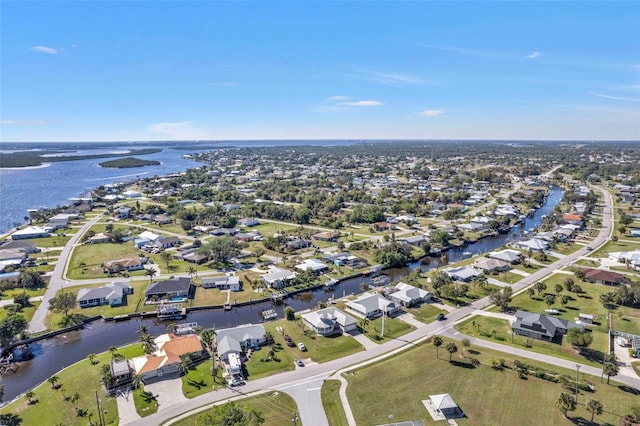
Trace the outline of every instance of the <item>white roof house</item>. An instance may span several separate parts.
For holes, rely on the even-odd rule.
[[[46,237],[50,236],[50,232],[41,227],[35,226],[28,226],[23,229],[16,231],[11,236],[13,240],[24,239],[37,238]]]
[[[546,251],[549,247],[549,243],[541,239],[535,238],[531,238],[533,239],[522,241],[517,241],[512,243],[513,247],[521,248],[526,250],[530,249],[534,251]]]
[[[495,259],[503,260],[511,263],[515,262],[521,259],[523,255],[521,252],[514,250],[507,249],[497,252],[490,253],[487,257]]]
[[[357,320],[344,312],[334,307],[329,307],[318,311],[314,311],[301,315],[302,319],[317,333],[321,335],[330,335],[336,333],[338,330],[344,332],[355,330],[357,327]]]
[[[245,348],[263,344],[265,341],[265,330],[263,324],[245,324],[239,326],[217,330],[216,335],[216,339],[219,355],[222,360],[227,359],[230,353],[239,353]]]
[[[285,283],[293,279],[297,276],[296,273],[285,269],[273,268],[271,271],[261,276],[261,279],[268,285],[273,288],[277,288],[284,287]]]
[[[324,272],[328,270],[328,265],[316,259],[305,259],[303,263],[296,265],[295,268],[304,271],[310,270],[316,273]]]
[[[353,301],[348,301],[345,306],[348,309],[361,317],[374,318],[381,316],[383,313],[388,316],[393,314],[399,310],[398,306],[393,302],[378,294],[365,293]]]
[[[464,267],[447,268],[442,270],[450,277],[455,280],[464,281],[469,281],[475,277],[483,275],[482,271],[472,267],[462,266]]]
[[[160,235],[154,233],[150,231],[143,231],[143,232],[139,234],[138,238],[144,239],[148,239],[149,241],[154,242],[160,238]]]
[[[396,291],[389,294],[389,297],[394,301],[404,306],[411,306],[425,302],[431,299],[432,295],[430,292],[403,282],[399,282],[394,287]]]

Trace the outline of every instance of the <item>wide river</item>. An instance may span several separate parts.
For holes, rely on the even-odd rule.
[[[83,329],[38,342],[32,345],[34,357],[31,361],[20,363],[16,373],[8,373],[2,378],[5,389],[5,401],[9,401],[42,382],[61,369],[85,358],[89,353],[99,353],[107,350],[109,346],[119,346],[135,342],[138,338],[136,331],[140,323],[144,322],[153,336],[164,333],[169,322],[163,322],[156,319],[137,319],[120,322],[110,322],[96,321],[89,324]],[[469,256],[465,252],[477,254],[495,250],[519,235],[522,230],[528,231],[541,225],[544,216],[549,214],[562,198],[563,192],[555,186],[550,192],[543,206],[510,233],[483,239],[466,247],[449,251],[446,254],[449,264]],[[201,326],[207,328],[213,327],[218,329],[248,323],[256,323],[261,321],[260,313],[266,309],[275,309],[282,319],[285,305],[273,305],[268,302],[226,311],[220,310],[197,311],[189,314],[185,322],[196,322]],[[290,298],[285,301],[297,311],[313,308],[321,301],[326,302],[329,297],[339,298],[345,295],[361,293],[360,285],[365,278],[355,278],[342,282],[329,292],[322,289],[313,292],[311,297],[304,300],[297,298]],[[430,257],[404,267],[385,271],[395,282],[415,268],[419,268],[425,271],[436,267],[435,262],[430,262]]]

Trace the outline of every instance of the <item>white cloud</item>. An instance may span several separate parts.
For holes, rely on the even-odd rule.
[[[441,110],[425,110],[421,112],[418,115],[426,117],[434,117],[441,116],[445,114],[445,111]]]
[[[336,96],[332,96],[325,99],[325,102],[332,102],[330,103],[337,102],[342,102],[347,101],[351,99],[353,99],[353,97],[349,96],[343,96],[340,95]]]
[[[348,101],[338,102],[337,105],[356,107],[365,107],[382,106],[383,104],[382,102],[375,100],[362,100],[358,101]]]
[[[592,92],[588,92],[589,94],[590,95],[607,99],[617,100],[635,102],[640,102],[640,98],[632,98],[615,96],[603,94],[591,91]]]
[[[60,52],[57,49],[45,46],[35,46],[30,48],[30,50],[43,53],[52,54],[57,54]]]
[[[237,85],[237,83],[233,81],[227,81],[225,82],[214,82],[208,83],[209,86],[218,87],[229,87]]]
[[[526,56],[529,59],[535,59],[539,57],[540,57],[541,53],[536,51]]]
[[[26,126],[38,126],[47,125],[48,123],[47,121],[43,120],[0,120],[0,125],[5,125]]]
[[[392,73],[388,73],[372,71],[368,71],[365,79],[389,86],[410,85],[419,85],[426,84],[428,81],[422,78],[415,76],[404,74]]]
[[[426,44],[422,44],[422,46],[432,49],[440,50],[467,56],[479,57],[494,58],[503,57],[504,55],[500,53],[496,52],[483,50],[463,48],[452,46],[438,45]]]
[[[150,132],[157,133],[176,139],[206,139],[204,132],[194,126],[194,122],[190,121],[185,121],[181,122],[161,122],[147,126]]]

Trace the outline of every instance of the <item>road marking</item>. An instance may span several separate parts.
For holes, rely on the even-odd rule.
[[[313,388],[305,389],[308,391],[315,391],[323,389],[320,387],[316,387],[318,388]]]

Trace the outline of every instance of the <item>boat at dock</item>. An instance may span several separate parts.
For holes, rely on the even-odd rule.
[[[261,312],[262,319],[266,321],[276,319],[278,315],[277,312],[273,309],[269,309]]]

